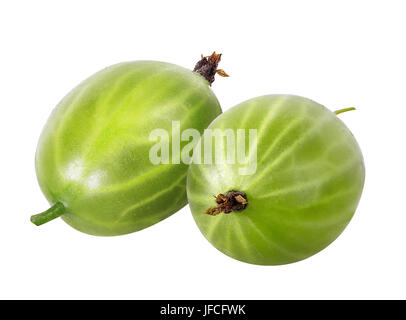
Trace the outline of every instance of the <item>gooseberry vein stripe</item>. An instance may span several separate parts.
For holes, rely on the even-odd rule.
[[[261,157],[260,162],[264,162],[267,157],[274,151],[276,146],[287,136],[295,129],[301,125],[302,121],[301,119],[297,119],[292,121],[281,131],[279,132],[278,133],[275,138],[266,150]]]
[[[75,109],[75,106],[79,105],[78,101],[82,100],[82,97],[91,86],[90,84],[86,85],[87,84],[82,84],[79,91],[75,96],[75,97],[71,103],[69,103],[72,107],[68,109],[68,110],[63,116],[64,121],[61,121],[56,131],[53,136],[54,140],[55,150],[54,156],[55,162],[55,167],[60,168],[60,162],[61,164],[59,151],[60,147],[58,143],[60,140],[60,135],[63,130],[65,125],[68,121],[72,113],[73,114],[74,113],[72,109]]]
[[[187,173],[185,173],[178,179],[173,183],[166,188],[154,194],[150,197],[139,202],[127,209],[122,213],[119,216],[118,222],[119,221],[129,214],[135,209],[146,205],[147,204],[152,202],[158,198],[162,195],[170,191],[178,186],[182,186],[181,182],[186,178]]]
[[[215,232],[222,223],[225,218],[223,216],[219,216],[218,219],[211,224],[210,225],[206,230],[206,236],[208,239],[212,239]]]
[[[135,71],[125,73],[114,87],[109,91],[105,90],[108,92],[106,97],[97,99],[99,100],[94,103],[98,106],[95,113],[99,115],[96,120],[96,124],[94,126],[94,131],[86,137],[87,141],[92,140],[94,141],[97,140],[97,135],[106,128],[106,124],[103,125],[103,121],[104,122],[110,123],[114,115],[119,112],[120,106],[124,104],[124,102],[128,102],[132,94],[137,91],[137,89],[142,83],[146,81],[145,79],[132,89],[133,90],[125,95],[120,94],[120,90],[123,85],[130,78],[140,72],[133,72]],[[107,111],[111,108],[112,101],[117,103],[117,101],[121,101],[120,105],[117,107],[116,111],[111,114],[106,115]],[[154,74],[146,78],[148,79],[151,78]],[[105,102],[99,102],[103,100]]]
[[[281,245],[277,245],[276,242],[272,241],[272,238],[268,236],[268,238],[264,233],[264,232],[260,230],[257,224],[253,222],[251,218],[248,217],[246,220],[251,226],[254,231],[271,247],[279,251],[280,253],[289,258],[293,258],[295,256],[285,248],[284,249]]]
[[[293,143],[285,150],[276,157],[274,159],[266,168],[253,179],[249,185],[244,188],[248,189],[263,179],[266,178],[268,173],[282,163],[283,160],[292,154],[295,150],[297,146],[305,142],[310,139],[312,135],[316,134],[320,131],[322,127],[329,123],[332,120],[326,118],[322,120],[321,119],[320,123],[313,127],[302,135],[302,136]],[[265,159],[266,154],[261,158],[260,163]]]
[[[313,134],[317,133],[330,119],[325,118],[325,120],[321,119],[315,126],[311,127],[306,131],[302,133],[300,138],[296,140],[293,144],[282,153],[279,153],[277,157],[274,158],[274,162],[271,162],[271,166],[272,165],[281,161],[285,157],[289,156],[294,149],[299,145],[306,142],[307,140],[311,138]],[[299,117],[300,115],[298,113],[298,119],[295,119],[288,124],[283,131],[277,133],[273,142],[270,146],[261,157],[260,162],[264,162],[267,158],[273,152],[275,147],[284,137],[288,135],[303,122],[303,119]]]
[[[350,188],[352,189],[349,189],[345,192],[339,192],[328,197],[324,197],[322,201],[315,202],[306,206],[303,207],[303,209],[319,206],[325,204],[329,204],[331,201],[336,200],[342,198],[343,201],[346,197],[347,197],[354,194],[356,192],[355,188]]]
[[[150,179],[153,179],[158,177],[162,175],[166,170],[170,170],[171,168],[168,169],[165,165],[157,165],[151,169],[137,176],[131,180],[125,182],[121,184],[112,185],[97,189],[97,192],[114,192],[122,190],[120,189],[125,189],[134,188]]]
[[[134,100],[142,97],[137,97],[137,95],[145,96],[145,91],[141,88],[147,84],[147,83],[155,78],[158,78],[170,72],[166,71],[161,71],[152,74],[141,81],[128,92],[124,95],[116,93],[117,97],[115,97],[115,100],[120,102],[111,114],[110,113],[107,119],[104,119],[108,122],[102,126],[97,126],[98,129],[97,132],[100,132],[116,120],[115,116],[119,115],[123,108],[128,106],[132,104]],[[167,88],[161,88],[160,91],[155,91],[153,95],[149,95],[147,100],[142,102],[145,106],[152,102],[155,98],[160,96],[163,92],[167,91]],[[109,104],[107,102],[105,108],[107,108]],[[138,110],[133,110],[136,112]]]
[[[139,71],[130,70],[122,75],[117,81],[113,87],[106,91],[106,97],[100,96],[100,99],[96,102],[97,107],[96,112],[98,115],[100,120],[105,120],[106,114],[111,108],[111,102],[117,103],[116,102],[126,98],[128,96],[122,95],[121,90],[122,92],[122,86],[130,79],[135,75],[139,74]],[[155,74],[153,74],[148,77],[143,79],[143,81],[138,84],[134,89],[135,90],[142,83]],[[96,123],[95,127],[98,127]],[[146,69],[148,68],[143,68]]]
[[[278,114],[285,104],[287,100],[287,97],[281,97],[277,103],[269,110],[268,110],[267,114],[262,122],[259,127],[258,132],[265,132],[268,130],[272,123],[272,119],[274,119]],[[249,150],[248,155],[247,163],[249,163],[253,160],[254,154],[253,150],[257,144],[261,143],[261,142],[265,134],[261,134],[257,136],[257,140],[252,143]],[[279,135],[279,136],[283,135],[283,131]]]
[[[278,224],[288,226],[293,226],[303,228],[314,229],[315,226],[320,227],[324,227],[328,228],[335,225],[344,223],[348,223],[348,216],[340,214],[340,212],[333,214],[328,215],[324,212],[318,216],[312,215],[309,214],[306,218],[306,220],[296,220],[290,219],[285,222],[282,218],[277,221]],[[268,208],[274,212],[278,212],[286,215],[291,213],[291,209],[279,207],[274,205]],[[298,208],[299,211],[307,211],[310,209],[315,208],[315,209],[319,208],[324,204],[321,202],[315,202],[311,205]],[[347,211],[351,214],[353,214],[350,209],[350,205],[346,206],[344,211]],[[340,197],[331,197],[329,202],[339,199],[341,200]]]
[[[254,257],[257,256],[261,257],[262,259],[266,257],[249,241],[246,235],[243,231],[242,226],[242,221],[241,219],[236,222],[234,229],[235,233],[235,238],[239,240],[239,241],[242,245],[247,255],[250,255]]]
[[[194,117],[199,110],[199,108],[204,106],[207,102],[207,100],[203,100],[195,106],[189,110],[188,111],[182,119],[182,122],[186,124],[187,123]]]
[[[139,70],[133,71],[134,70],[129,70],[117,79],[115,80],[120,82],[116,84],[112,90],[111,94],[114,98],[115,105],[119,101],[118,107],[114,108],[115,111],[111,114],[109,118],[110,118],[115,114],[120,111],[120,106],[123,105],[122,101],[128,99],[131,94],[139,90],[138,89],[150,79],[162,75],[167,69],[155,72],[142,79],[137,85],[124,95],[120,91],[116,91],[123,85],[124,80],[128,80],[129,77],[139,74]],[[97,85],[97,81],[91,86],[91,81],[89,82],[85,81],[82,90],[77,93],[75,100],[70,103],[71,107],[69,108],[69,112],[64,116],[64,120],[57,134],[58,136],[63,129],[63,124],[69,123],[70,116],[75,115],[77,109],[81,107],[81,101],[86,94]],[[103,95],[103,94],[93,103],[97,105],[103,106],[105,110],[110,106],[111,108],[111,100],[107,101]],[[100,75],[99,73],[88,79],[89,80]],[[102,70],[100,73],[106,72],[108,70]],[[100,101],[105,101],[107,103],[99,103]],[[106,89],[105,94],[110,94]],[[90,83],[87,86],[86,83]]]
[[[74,97],[73,101],[69,102],[70,107],[67,110],[66,114],[64,114],[64,121],[62,121],[60,126],[57,131],[57,137],[60,133],[64,128],[64,124],[68,123],[72,116],[74,116],[78,108],[80,108],[83,101],[83,99],[88,99],[88,96],[95,87],[97,87],[97,83],[89,81],[84,81],[74,90],[67,95],[71,95]],[[105,99],[105,95],[109,95],[107,90],[101,94],[93,104],[97,104]],[[107,70],[103,70],[104,73],[108,74]],[[124,75],[128,75],[131,71],[129,71]],[[97,74],[92,77],[99,76]]]
[[[304,191],[308,188],[314,187],[318,188],[330,180],[340,176],[344,173],[353,168],[353,167],[358,165],[358,163],[354,161],[350,161],[350,163],[345,166],[333,175],[326,172],[322,175],[321,175],[310,181],[304,181],[306,182],[301,181],[300,184],[292,186],[293,187],[283,189],[279,189],[276,191],[272,191],[268,193],[262,194],[256,198],[261,199],[283,195],[290,193],[294,193]]]
[[[186,117],[190,117],[194,116],[189,112],[192,111],[198,111],[200,107],[206,103],[208,101],[204,100],[203,100],[196,105],[191,108],[187,108],[184,104],[188,101],[200,91],[199,89],[194,89],[192,90],[186,90],[180,95],[178,95],[174,97],[170,100],[166,106],[167,111],[171,111],[172,108],[179,108],[179,105],[181,105],[184,112],[184,118]]]

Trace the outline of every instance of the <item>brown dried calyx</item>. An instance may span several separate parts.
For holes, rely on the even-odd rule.
[[[239,191],[231,190],[225,194],[220,194],[216,196],[216,200],[217,206],[208,209],[203,213],[214,216],[219,214],[222,212],[227,214],[233,211],[241,211],[245,209],[248,203],[247,198],[245,193]]]
[[[229,76],[225,71],[221,69],[217,69],[218,65],[221,60],[221,58],[222,54],[218,54],[214,52],[209,56],[205,56],[201,55],[201,60],[197,62],[193,71],[198,73],[202,75],[210,84],[210,85],[214,82],[216,73],[221,76],[224,77],[229,77]]]

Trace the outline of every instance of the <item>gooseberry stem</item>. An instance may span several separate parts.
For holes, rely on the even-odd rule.
[[[41,213],[34,215],[32,215],[30,219],[32,223],[33,223],[38,226],[39,226],[52,220],[59,217],[66,212],[66,210],[63,204],[59,202],[56,202],[52,207],[45,211]]]
[[[345,108],[334,111],[334,112],[336,115],[349,111],[356,110],[356,108],[354,107],[348,107],[350,108]]]

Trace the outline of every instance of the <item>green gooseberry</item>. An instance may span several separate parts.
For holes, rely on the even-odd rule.
[[[311,100],[301,97],[289,95],[267,95],[244,102],[217,117],[207,129],[232,130],[236,136],[238,129],[256,130],[255,143],[250,143],[246,135],[242,144],[245,160],[239,162],[213,161],[209,163],[202,158],[190,165],[187,183],[187,194],[193,216],[201,232],[213,246],[230,257],[249,263],[263,265],[276,265],[292,263],[309,257],[325,248],[339,236],[351,219],[359,202],[363,187],[365,172],[362,154],[356,140],[337,114],[354,108],[344,109],[334,112]],[[220,159],[227,159],[227,142],[225,134],[220,140]],[[256,171],[249,174],[242,174],[240,169],[246,169],[254,164]],[[207,139],[217,138],[204,135],[200,144],[205,145]]]
[[[153,164],[149,158],[149,151],[156,142],[150,140],[150,132],[158,127],[171,133],[172,119],[179,122],[181,131],[187,128],[193,128],[201,132],[222,112],[219,103],[210,87],[216,73],[227,76],[224,71],[216,69],[222,55],[214,53],[208,57],[203,57],[196,65],[194,72],[173,64],[154,61],[141,61],[121,63],[102,70],[81,83],[68,94],[53,111],[42,132],[36,152],[36,171],[40,187],[52,206],[49,210],[31,217],[33,224],[40,225],[60,216],[64,221],[78,230],[89,234],[107,236],[119,235],[137,231],[159,222],[177,211],[187,203],[186,186],[187,164]],[[187,142],[181,140],[180,149]]]

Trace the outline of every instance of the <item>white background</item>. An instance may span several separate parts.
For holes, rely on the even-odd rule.
[[[405,176],[406,104],[405,100],[406,76],[406,9],[404,1],[288,1],[191,1],[39,1],[14,1],[1,1],[0,8],[0,251],[0,298],[48,298],[201,299],[366,298],[406,298],[406,204]],[[308,97],[334,109],[355,105],[358,110],[340,116],[356,136],[364,154],[367,172],[365,189],[358,209],[350,225],[336,241],[322,252],[304,261],[290,265],[274,267],[255,266],[236,261],[215,250],[199,232],[187,207],[164,221],[140,232],[124,236],[107,238],[90,236],[76,231],[59,219],[39,228],[29,222],[30,215],[46,209],[48,205],[37,184],[34,166],[34,155],[39,134],[52,109],[67,92],[90,74],[117,62],[142,59],[161,60],[192,68],[201,54],[209,54],[214,50],[223,53],[222,67],[230,74],[231,78],[217,78],[213,89],[225,110],[249,98],[269,93],[290,93]]]

